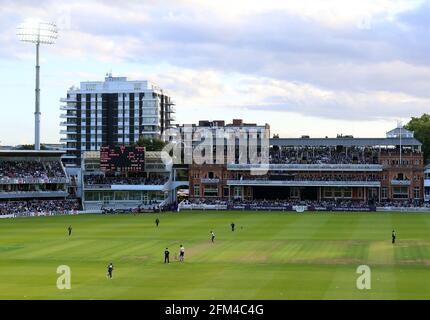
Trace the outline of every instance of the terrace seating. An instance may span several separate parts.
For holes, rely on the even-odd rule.
[[[0,161],[0,184],[17,184],[24,183],[29,184],[52,183],[64,183],[66,178],[66,174],[60,161],[51,161],[24,160],[20,161]]]
[[[269,154],[270,156],[270,163],[275,164],[298,164],[302,163],[311,164],[350,164],[354,163],[359,164],[379,164],[375,157],[375,150],[370,149],[362,150],[357,150],[353,148],[347,151],[337,151],[332,148],[324,147],[311,149],[309,148],[285,148],[278,150],[271,149]]]
[[[79,201],[74,199],[68,200],[40,200],[18,201],[10,201],[0,202],[0,215],[16,214],[16,216],[22,216],[33,215],[38,213],[61,214],[68,213],[68,212],[80,210],[80,206]]]
[[[66,175],[60,162],[61,161],[40,161],[33,160],[29,161],[0,161],[0,180],[15,179],[35,179],[39,178],[43,179],[58,178],[64,178]]]
[[[168,177],[164,176],[149,177],[135,177],[113,176],[98,175],[92,174],[94,175],[84,175],[84,181],[85,185],[163,185],[168,181]]]
[[[284,180],[289,181],[377,181],[381,180],[376,176],[370,175],[326,175],[319,176],[305,175],[299,175],[292,177],[282,177],[282,179],[278,177],[250,177],[242,179],[244,180],[267,181],[280,181]]]

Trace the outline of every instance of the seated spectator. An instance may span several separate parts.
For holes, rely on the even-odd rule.
[[[14,214],[16,216],[28,216],[40,213],[49,213],[50,215],[59,214],[64,214],[79,210],[81,209],[79,201],[75,199],[69,199],[65,200],[39,200],[17,201],[8,201],[0,202],[0,215]]]
[[[15,179],[43,179],[62,178],[67,177],[60,161],[40,161],[32,160],[30,161],[0,161],[0,180]]]
[[[168,176],[163,176],[141,177],[137,176],[133,177],[117,176],[111,176],[91,174],[92,175],[84,175],[84,181],[85,185],[116,185],[114,184],[121,185],[161,185],[165,184],[168,180]]]

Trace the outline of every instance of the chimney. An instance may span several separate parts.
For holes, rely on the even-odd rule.
[[[243,120],[241,119],[233,119],[233,123],[231,123],[235,126],[242,126],[243,124]]]
[[[214,120],[213,123],[214,121],[214,125],[220,127],[224,127],[225,125],[225,121],[223,120]]]
[[[206,127],[210,126],[210,124],[208,120],[200,120],[199,122],[199,126],[202,127]]]

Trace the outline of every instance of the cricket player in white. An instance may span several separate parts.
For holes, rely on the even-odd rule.
[[[184,261],[184,257],[185,251],[183,244],[182,246],[181,244],[180,249],[179,261],[182,262]]]

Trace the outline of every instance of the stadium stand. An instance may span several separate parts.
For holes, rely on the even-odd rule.
[[[67,175],[61,162],[62,151],[7,150],[0,150],[0,216],[6,216],[10,215],[15,217],[26,216],[43,215],[64,214],[77,212],[81,209],[79,199],[69,198],[68,187],[70,180]]]
[[[116,176],[106,176],[102,174],[91,174],[84,176],[84,183],[87,187],[93,185],[161,185],[165,184],[168,180],[168,176],[162,176],[140,177]]]
[[[12,214],[16,217],[28,216],[49,215],[54,215],[75,213],[80,210],[80,205],[79,200],[75,199],[71,200],[39,200],[17,201],[8,201],[0,202],[0,215],[8,215]]]
[[[368,203],[401,202],[408,201],[420,205],[429,193],[430,188],[425,189],[425,185],[430,185],[429,178],[425,183],[424,172],[424,160],[420,142],[413,137],[413,133],[403,128],[400,130],[390,130],[385,138],[354,138],[350,136],[339,136],[335,138],[272,138],[269,142],[268,159],[262,158],[263,163],[238,162],[236,158],[225,164],[191,164],[189,170],[189,199],[243,200],[267,201],[286,200],[290,203],[308,201],[327,204],[332,202],[349,201]]]
[[[324,200],[320,201],[300,200],[281,200],[277,199],[273,200],[234,200],[230,201],[226,200],[204,199],[189,199],[179,204],[180,209],[222,210],[271,210],[294,211],[296,206],[302,206],[311,211],[374,211],[385,208],[389,209],[396,208],[421,208],[423,209],[430,208],[430,204],[417,201],[395,201],[375,202],[375,203],[357,200]]]
[[[281,148],[270,148],[270,163],[277,164],[298,164],[302,163],[313,164],[348,164],[352,163],[361,164],[377,164],[377,154],[374,149],[364,148],[366,149],[351,148],[348,150],[342,150],[340,151],[329,147],[309,148],[304,147],[302,148],[288,148],[285,147]]]
[[[124,163],[116,162],[115,165],[116,170],[112,170],[111,165],[103,167],[101,163],[100,153],[90,152],[85,152],[83,157],[82,174],[83,205],[86,212],[102,213],[129,212],[144,210],[152,210],[155,208],[162,208],[166,205],[170,184],[170,171],[164,166],[157,166],[150,169],[140,165],[136,167],[131,166],[127,161]],[[152,160],[151,165],[154,164],[154,151],[150,155]],[[129,148],[127,152],[133,152],[133,148]],[[145,152],[145,160],[147,155]]]

